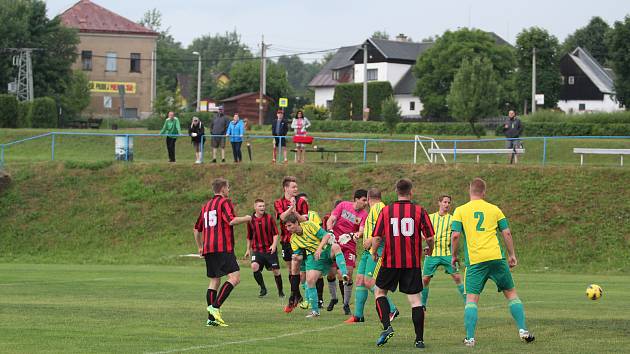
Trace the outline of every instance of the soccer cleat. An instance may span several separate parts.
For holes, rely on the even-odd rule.
[[[299,302],[299,307],[302,309],[306,309],[310,308],[310,305],[308,301],[306,300],[301,300],[303,301]]]
[[[390,312],[389,316],[390,320],[390,322],[393,322],[400,314],[400,313],[397,309],[393,312]]]
[[[214,317],[216,323],[220,326],[227,326],[225,322],[222,318],[221,314],[220,309],[215,308],[211,305],[207,307],[207,309],[208,313]]]
[[[519,336],[521,340],[527,343],[533,342],[535,339],[534,335],[532,334],[528,331],[523,329],[520,329],[519,332]]]
[[[344,321],[344,323],[350,324],[354,323],[358,323],[365,322],[365,321],[364,317],[358,317],[353,315],[351,317]]]
[[[279,298],[285,298],[285,296],[284,292],[279,292],[278,295]]]
[[[347,274],[343,274],[345,275],[342,275],[342,277],[344,285],[346,285],[351,279]]]
[[[352,313],[350,309],[349,305],[344,305],[343,308],[344,314],[347,315],[351,315]]]
[[[289,313],[293,311],[294,307],[290,305],[288,305],[284,307],[284,311],[285,313]]]
[[[218,326],[218,322],[217,324],[214,320],[208,319],[206,323],[206,326],[209,327],[214,326]]]
[[[419,348],[421,349],[425,348],[425,345],[423,341],[421,340],[416,340],[415,343],[415,348]]]
[[[394,336],[394,331],[393,329],[390,325],[389,327],[382,332],[381,332],[380,336],[377,341],[377,346],[382,346],[386,344],[390,338]]]
[[[320,317],[320,313],[316,311],[312,311],[307,315],[304,317],[309,318],[316,318]]]
[[[265,288],[261,288],[259,295],[259,298],[265,297],[267,294],[267,289]]]
[[[338,299],[331,299],[327,307],[327,311],[333,311],[334,307],[338,302]]]
[[[319,309],[323,308],[324,301],[322,300],[318,300],[318,308],[321,308]]]
[[[465,338],[463,342],[465,346],[470,347],[474,347],[476,342],[474,338],[467,339],[469,338]]]

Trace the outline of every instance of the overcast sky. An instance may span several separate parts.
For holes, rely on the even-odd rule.
[[[514,44],[517,33],[525,28],[537,26],[547,29],[561,41],[576,29],[585,26],[591,17],[600,16],[611,25],[630,13],[630,0],[531,0],[527,1],[453,0],[426,1],[422,0],[270,0],[266,1],[252,0],[131,0],[94,0],[94,2],[131,20],[138,21],[148,9],[157,8],[163,14],[163,27],[169,27],[172,35],[186,47],[194,38],[207,34],[221,33],[236,29],[243,41],[254,51],[258,51],[258,44],[263,34],[267,43],[273,44],[268,55],[276,55],[293,52],[333,48],[360,43],[377,30],[385,31],[393,37],[400,32],[417,41],[459,27],[472,27],[494,32]],[[49,15],[55,16],[73,5],[77,0],[47,0]],[[313,53],[302,57],[307,60],[317,58]]]

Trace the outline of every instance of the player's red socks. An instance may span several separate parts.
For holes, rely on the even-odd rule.
[[[230,282],[226,281],[221,287],[219,291],[218,290],[218,295],[215,302],[214,301],[213,307],[218,309],[223,304],[230,294],[234,287]]]
[[[416,341],[425,341],[423,340],[424,328],[424,311],[423,306],[412,307],[412,322],[413,322],[416,335]]]
[[[390,312],[390,308],[388,300],[386,296],[381,296],[376,299],[376,307],[377,313],[381,322],[383,326],[383,329],[386,329],[391,325],[389,316]]]

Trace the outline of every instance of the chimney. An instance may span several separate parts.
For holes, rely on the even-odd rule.
[[[401,33],[396,36],[396,41],[403,42],[408,42],[408,37],[402,33]]]

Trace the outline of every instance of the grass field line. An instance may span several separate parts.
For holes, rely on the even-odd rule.
[[[218,344],[208,345],[195,346],[186,348],[176,349],[166,351],[148,352],[146,353],[150,354],[165,354],[183,352],[195,350],[206,349],[221,347],[231,345],[247,344],[255,342],[275,340],[287,337],[296,336],[305,334],[309,333],[325,331],[330,330],[344,326],[348,325],[344,323],[340,323],[332,326],[314,329],[309,329],[296,332],[286,333],[281,335],[270,337],[255,338],[244,340],[227,342]]]
[[[61,284],[68,283],[91,282],[109,281],[116,280],[121,280],[124,278],[117,277],[119,278],[111,277],[100,278],[75,280],[61,280],[57,281],[53,280],[45,281],[28,281],[18,282],[0,283],[0,286],[12,286],[16,285],[37,284]]]

